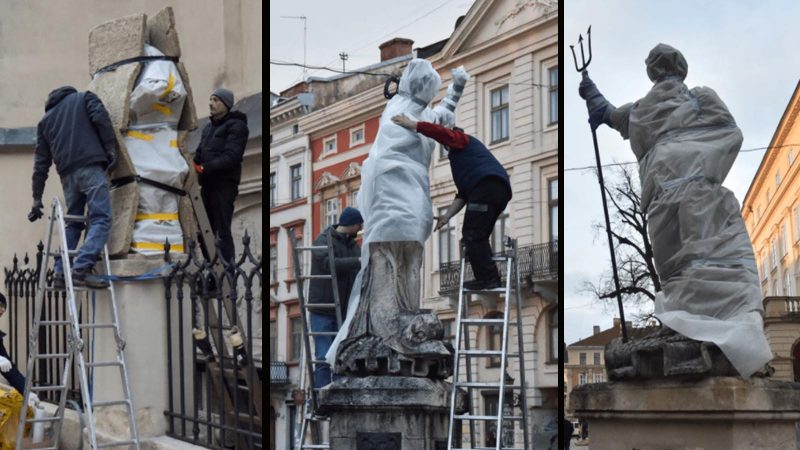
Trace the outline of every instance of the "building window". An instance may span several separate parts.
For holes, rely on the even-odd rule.
[[[277,206],[277,186],[276,184],[277,176],[276,172],[270,172],[270,208]]]
[[[485,327],[486,331],[487,342],[487,350],[500,351],[502,347],[502,332],[503,328],[501,324],[495,324]],[[492,356],[487,359],[487,367],[501,367],[501,357],[497,356]],[[504,318],[501,312],[491,312],[484,316],[484,318],[489,319]]]
[[[767,204],[768,204],[772,197],[772,194],[770,189],[768,189],[766,190]]]
[[[490,95],[491,99],[491,142],[492,144],[509,139],[509,90],[507,85],[491,91]]]
[[[438,230],[439,254],[439,262],[440,266],[457,260],[457,248],[455,219],[451,217],[447,224]],[[448,208],[439,208],[439,216],[445,215]]]
[[[580,353],[579,354],[579,365],[584,366],[587,364],[587,354],[582,352]]]
[[[781,176],[780,171],[777,171],[775,176],[776,186],[779,186],[781,183]]]
[[[483,393],[484,401],[484,415],[491,416],[498,416],[498,411],[499,397],[498,393],[492,392]],[[510,447],[514,447],[514,421],[510,420],[502,420],[503,434],[501,440],[501,447],[505,448]],[[485,421],[485,434],[484,445],[494,447],[496,443],[497,435],[497,420],[493,421]],[[513,399],[510,392],[504,393],[504,401],[503,416],[513,416]]]
[[[365,143],[364,125],[354,128],[350,129],[350,147],[361,144]]]
[[[549,125],[557,124],[559,120],[558,104],[559,72],[558,66],[553,68],[549,69],[549,119]]]
[[[348,205],[352,207],[357,208],[357,198],[359,191],[359,189],[354,189],[349,195],[349,200]]]
[[[301,317],[294,317],[290,319],[290,354],[288,360],[291,361],[298,361],[300,360],[302,344],[302,328]]]
[[[500,215],[495,223],[494,230],[491,236],[490,241],[491,246],[494,253],[498,253],[503,252],[506,238],[509,234],[509,220],[508,206]]]
[[[778,245],[776,239],[773,238],[771,242],[772,263],[772,267],[771,267],[773,270],[777,268],[778,264]]]
[[[781,252],[780,254],[782,259],[787,254],[789,247],[789,243],[787,234],[786,229],[786,225],[785,223],[781,225]]]
[[[785,267],[784,270],[783,285],[783,289],[784,295],[789,296],[793,295],[792,294],[791,286],[790,271],[788,267]]]
[[[601,356],[599,352],[594,352],[593,355],[593,364],[596,366],[601,366],[600,357]]]
[[[291,438],[288,441],[288,450],[297,450],[296,443],[295,429],[297,418],[296,419],[297,411],[297,406],[293,404],[287,404],[287,415],[286,419],[288,430],[288,434]]]
[[[291,179],[291,200],[293,201],[301,198],[301,189],[302,179],[301,168],[301,164],[297,164],[290,167]]]
[[[277,246],[273,245],[270,248],[270,278],[273,283],[276,283],[278,280],[278,271],[277,250]]]
[[[593,383],[601,383],[605,380],[603,380],[603,375],[600,373],[594,373],[593,376]]]
[[[326,215],[326,227],[332,226],[336,224],[338,220],[338,214],[340,206],[340,201],[337,197],[333,199],[328,199],[325,204],[326,206],[325,217]]]
[[[766,253],[764,250],[761,254],[761,271],[762,279],[766,281],[768,273],[769,272],[768,267],[768,261]]]
[[[553,363],[558,362],[559,338],[559,312],[558,308],[552,308],[548,313],[549,342],[548,351],[548,362]]]
[[[323,155],[327,155],[336,152],[337,148],[337,140],[335,135],[328,138],[323,141]]]
[[[586,383],[586,377],[587,379],[586,373],[581,372],[579,375],[579,385],[587,384]]]
[[[793,210],[794,214],[795,228],[795,232],[794,241],[796,242],[800,240],[800,205],[796,205]]]
[[[277,361],[277,342],[278,338],[277,333],[277,325],[275,321],[270,321],[269,333],[270,339],[270,344],[269,353],[270,361]]]
[[[444,333],[443,341],[450,344],[455,345],[455,323],[454,319],[441,319],[442,325],[443,325]]]
[[[558,192],[559,184],[558,179],[553,179],[548,181],[549,188],[548,189],[548,199],[550,219],[550,241],[553,242],[558,240],[559,226],[559,196]]]
[[[292,133],[294,134],[298,134],[299,132],[299,126],[298,124],[294,124],[292,128]]]
[[[792,165],[795,159],[794,149],[790,147],[788,157],[790,166]]]

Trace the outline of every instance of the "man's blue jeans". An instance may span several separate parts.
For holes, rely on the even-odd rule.
[[[336,320],[336,316],[310,312],[310,327],[312,332],[334,332],[338,331]],[[314,388],[319,389],[325,387],[333,381],[342,377],[338,375],[333,375],[329,365],[324,363],[315,364],[314,378]],[[324,360],[326,354],[330,348],[334,340],[334,336],[315,336],[315,360]]]
[[[95,265],[97,258],[108,240],[112,217],[110,201],[110,192],[108,180],[102,165],[97,164],[79,168],[60,178],[66,202],[66,214],[82,216],[88,208],[88,229],[83,244],[73,262],[72,269],[78,271],[86,271]],[[84,222],[66,222],[66,238],[69,250],[76,248],[85,227]],[[54,268],[55,273],[63,273],[63,264],[60,257],[56,257]]]

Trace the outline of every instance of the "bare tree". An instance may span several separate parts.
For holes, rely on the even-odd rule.
[[[661,284],[654,265],[652,247],[647,230],[648,223],[645,211],[641,208],[640,185],[634,166],[619,165],[606,179],[606,195],[609,202],[609,211],[611,218],[611,231],[614,241],[620,286],[618,292],[615,287],[610,266],[596,283],[585,281],[580,290],[589,293],[601,300],[614,299],[620,293],[626,304],[639,304],[655,300],[655,293],[661,291]],[[605,236],[605,225],[596,221],[593,226],[598,236]],[[650,320],[651,314],[637,318],[640,322]]]

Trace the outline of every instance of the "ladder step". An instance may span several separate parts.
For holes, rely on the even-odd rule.
[[[39,322],[40,327],[41,326],[51,326],[66,325],[70,325],[73,323],[69,321],[52,321],[44,320]]]
[[[115,400],[113,401],[93,402],[92,405],[94,407],[102,407],[120,405],[129,405],[129,402],[126,400]]]
[[[62,420],[62,417],[58,416],[52,416],[54,417],[49,417],[34,419],[36,418],[26,419],[25,422],[28,423],[33,423],[50,422],[54,422]]]
[[[503,287],[497,287],[499,288],[489,289],[480,289],[476,290],[466,289],[465,287],[464,291],[465,293],[476,294],[495,294],[493,295],[501,294],[505,294],[507,290]]]
[[[55,354],[39,354],[34,356],[34,359],[51,359],[66,358],[70,356],[70,354],[68,353],[57,353]]]
[[[312,363],[319,364],[325,363],[326,364],[328,363],[327,360],[311,360]]]
[[[65,222],[85,222],[89,219],[88,218],[87,216],[73,215],[66,214],[62,216],[64,217]]]
[[[308,336],[335,336],[339,333],[337,332],[307,332]]]
[[[96,445],[98,449],[116,447],[128,445],[133,445],[137,443],[137,440],[127,440],[123,441],[117,441],[106,443]]]
[[[62,256],[62,252],[58,251],[54,252],[52,251],[50,252],[45,252],[50,256],[56,257],[60,257]],[[67,252],[69,256],[75,256],[80,252],[76,249],[74,250],[68,250]]]
[[[496,421],[498,418],[498,416],[471,415],[470,415],[453,415],[454,419],[465,420],[473,420],[492,421]],[[522,420],[522,416],[503,416],[503,420]]]
[[[100,324],[79,324],[80,329],[81,328],[91,329],[100,328],[115,328],[115,325],[111,323],[102,323]]]
[[[35,386],[30,388],[30,390],[34,392],[51,391],[57,391],[66,389],[68,387],[65,385],[54,385],[50,386]]]
[[[67,291],[67,290],[66,286],[62,288],[53,287],[51,286],[47,286],[46,288],[45,286],[45,291],[56,292],[60,292]],[[77,292],[79,291],[81,292],[85,291],[94,290],[84,286],[73,286],[73,290]]]
[[[294,248],[297,250],[305,251],[320,250],[326,250],[329,248],[326,246],[299,246]]]
[[[330,446],[326,444],[315,444],[317,445],[311,444],[306,444],[301,446],[302,449],[330,449]]]
[[[121,366],[122,364],[121,362],[117,361],[102,361],[100,362],[92,362],[86,363],[87,368],[88,367],[100,367],[117,366]]]
[[[452,450],[494,450],[497,448],[495,447],[475,447],[471,449],[461,448],[452,448]],[[500,447],[501,450],[525,450],[525,449],[513,447]]]
[[[492,259],[492,261],[500,262],[504,262],[507,261],[508,257],[506,256],[494,256],[490,259]]]
[[[504,319],[462,319],[461,322],[462,324],[481,325],[504,324]],[[514,326],[518,324],[514,321],[509,321],[508,324]]]
[[[462,350],[460,354],[471,356],[502,356],[503,352],[502,351],[486,350]],[[507,356],[510,357],[518,357],[518,353],[508,353]]]
[[[308,304],[304,307],[309,310],[320,309],[335,309],[336,306],[333,304]]]
[[[491,382],[459,382],[454,384],[459,387],[476,388],[490,388],[499,389],[500,385],[500,382],[489,383]],[[504,387],[507,389],[521,389],[521,385],[505,385]]]
[[[302,279],[307,279],[311,280],[316,279],[332,279],[332,275],[305,275],[300,277]]]

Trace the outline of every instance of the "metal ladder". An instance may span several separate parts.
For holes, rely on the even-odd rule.
[[[133,445],[136,450],[140,449],[140,442],[136,426],[135,413],[128,378],[128,374],[123,351],[126,344],[120,333],[113,281],[109,281],[108,289],[111,309],[111,323],[79,324],[75,296],[76,291],[89,291],[93,289],[82,287],[75,287],[72,279],[70,257],[76,255],[77,251],[68,249],[66,238],[66,222],[88,222],[87,217],[64,214],[60,201],[56,198],[53,202],[49,222],[45,250],[40,268],[38,289],[35,296],[34,319],[30,337],[30,353],[27,363],[25,389],[23,400],[23,407],[27,405],[31,392],[53,391],[59,393],[59,405],[54,417],[29,419],[22,413],[17,432],[16,450],[23,449],[23,432],[27,423],[46,422],[52,423],[54,446],[45,448],[55,450],[59,448],[60,433],[64,418],[70,368],[73,362],[73,358],[77,358],[82,399],[90,448],[95,449]],[[110,406],[123,405],[127,406],[130,431],[130,439],[98,444],[93,417],[93,408]],[[124,398],[119,400],[92,402],[87,377],[87,368],[118,367],[120,371]],[[80,334],[82,329],[102,330],[113,329],[116,346],[116,361],[85,361],[82,350],[84,345]],[[40,327],[67,327],[67,353],[46,353],[38,354],[37,341]],[[34,367],[39,360],[65,360],[64,367],[59,386],[32,386]],[[68,320],[57,321],[41,319],[45,291],[66,291]],[[47,286],[46,279],[48,265],[50,257],[62,257],[65,285],[64,289]],[[106,273],[110,275],[110,265],[106,245],[100,253]],[[58,251],[54,252],[52,239],[53,229],[57,222],[60,244]]]
[[[505,244],[506,252],[504,257],[493,257],[493,261],[506,261],[506,286],[489,290],[465,290],[464,285],[466,256],[463,247],[461,255],[455,350],[447,450],[464,450],[461,442],[455,442],[456,426],[460,426],[462,420],[469,420],[471,449],[492,450],[527,450],[531,448],[528,435],[527,404],[522,323],[520,280],[517,264],[517,241],[507,237]],[[498,390],[497,415],[473,415],[469,410],[467,414],[456,414],[456,394],[458,388],[466,388],[470,399],[468,403],[472,405],[473,389]],[[501,296],[504,300],[503,318],[477,319],[469,317],[469,302],[465,303],[465,295],[477,294]],[[469,349],[470,336],[468,327],[473,325],[490,327],[502,325],[502,341],[500,350]],[[471,359],[475,357],[480,358],[500,356],[500,380],[496,382],[473,382],[471,378]],[[475,446],[474,421],[496,421],[496,441],[493,447]],[[503,421],[521,422],[523,434],[524,448],[502,446],[503,428]],[[506,390],[513,391],[518,389],[521,402],[522,416],[505,416],[504,411]],[[506,376],[507,362],[510,357],[519,358],[520,379],[518,385],[506,385]],[[508,331],[510,325],[517,326],[518,353],[508,353]],[[510,323],[510,295],[513,289],[516,308],[516,322]],[[462,354],[465,358],[466,381],[460,381],[459,374],[460,368],[459,364]],[[515,283],[512,288],[512,275]],[[462,334],[464,346],[462,350]]]
[[[295,276],[298,283],[297,288],[298,296],[302,318],[304,348],[303,349],[304,357],[302,363],[306,371],[301,366],[301,372],[306,381],[301,383],[305,392],[310,392],[311,404],[311,411],[308,410],[308,402],[304,402],[302,423],[296,445],[298,449],[330,449],[329,443],[321,442],[320,422],[328,422],[330,418],[317,415],[318,405],[317,391],[314,387],[314,371],[317,364],[327,364],[326,360],[316,360],[311,350],[311,338],[315,336],[335,336],[338,332],[311,332],[309,324],[309,311],[314,310],[327,310],[334,309],[337,323],[337,329],[341,329],[342,321],[335,265],[332,236],[329,229],[327,236],[327,246],[298,246],[295,235],[294,230],[290,229],[289,234],[293,250]],[[304,292],[305,280],[331,280],[331,286],[334,300],[333,304],[307,304]],[[329,275],[317,274],[303,275],[300,255],[302,251],[327,251],[329,266]],[[312,443],[306,443],[308,427],[311,427],[311,437]]]

